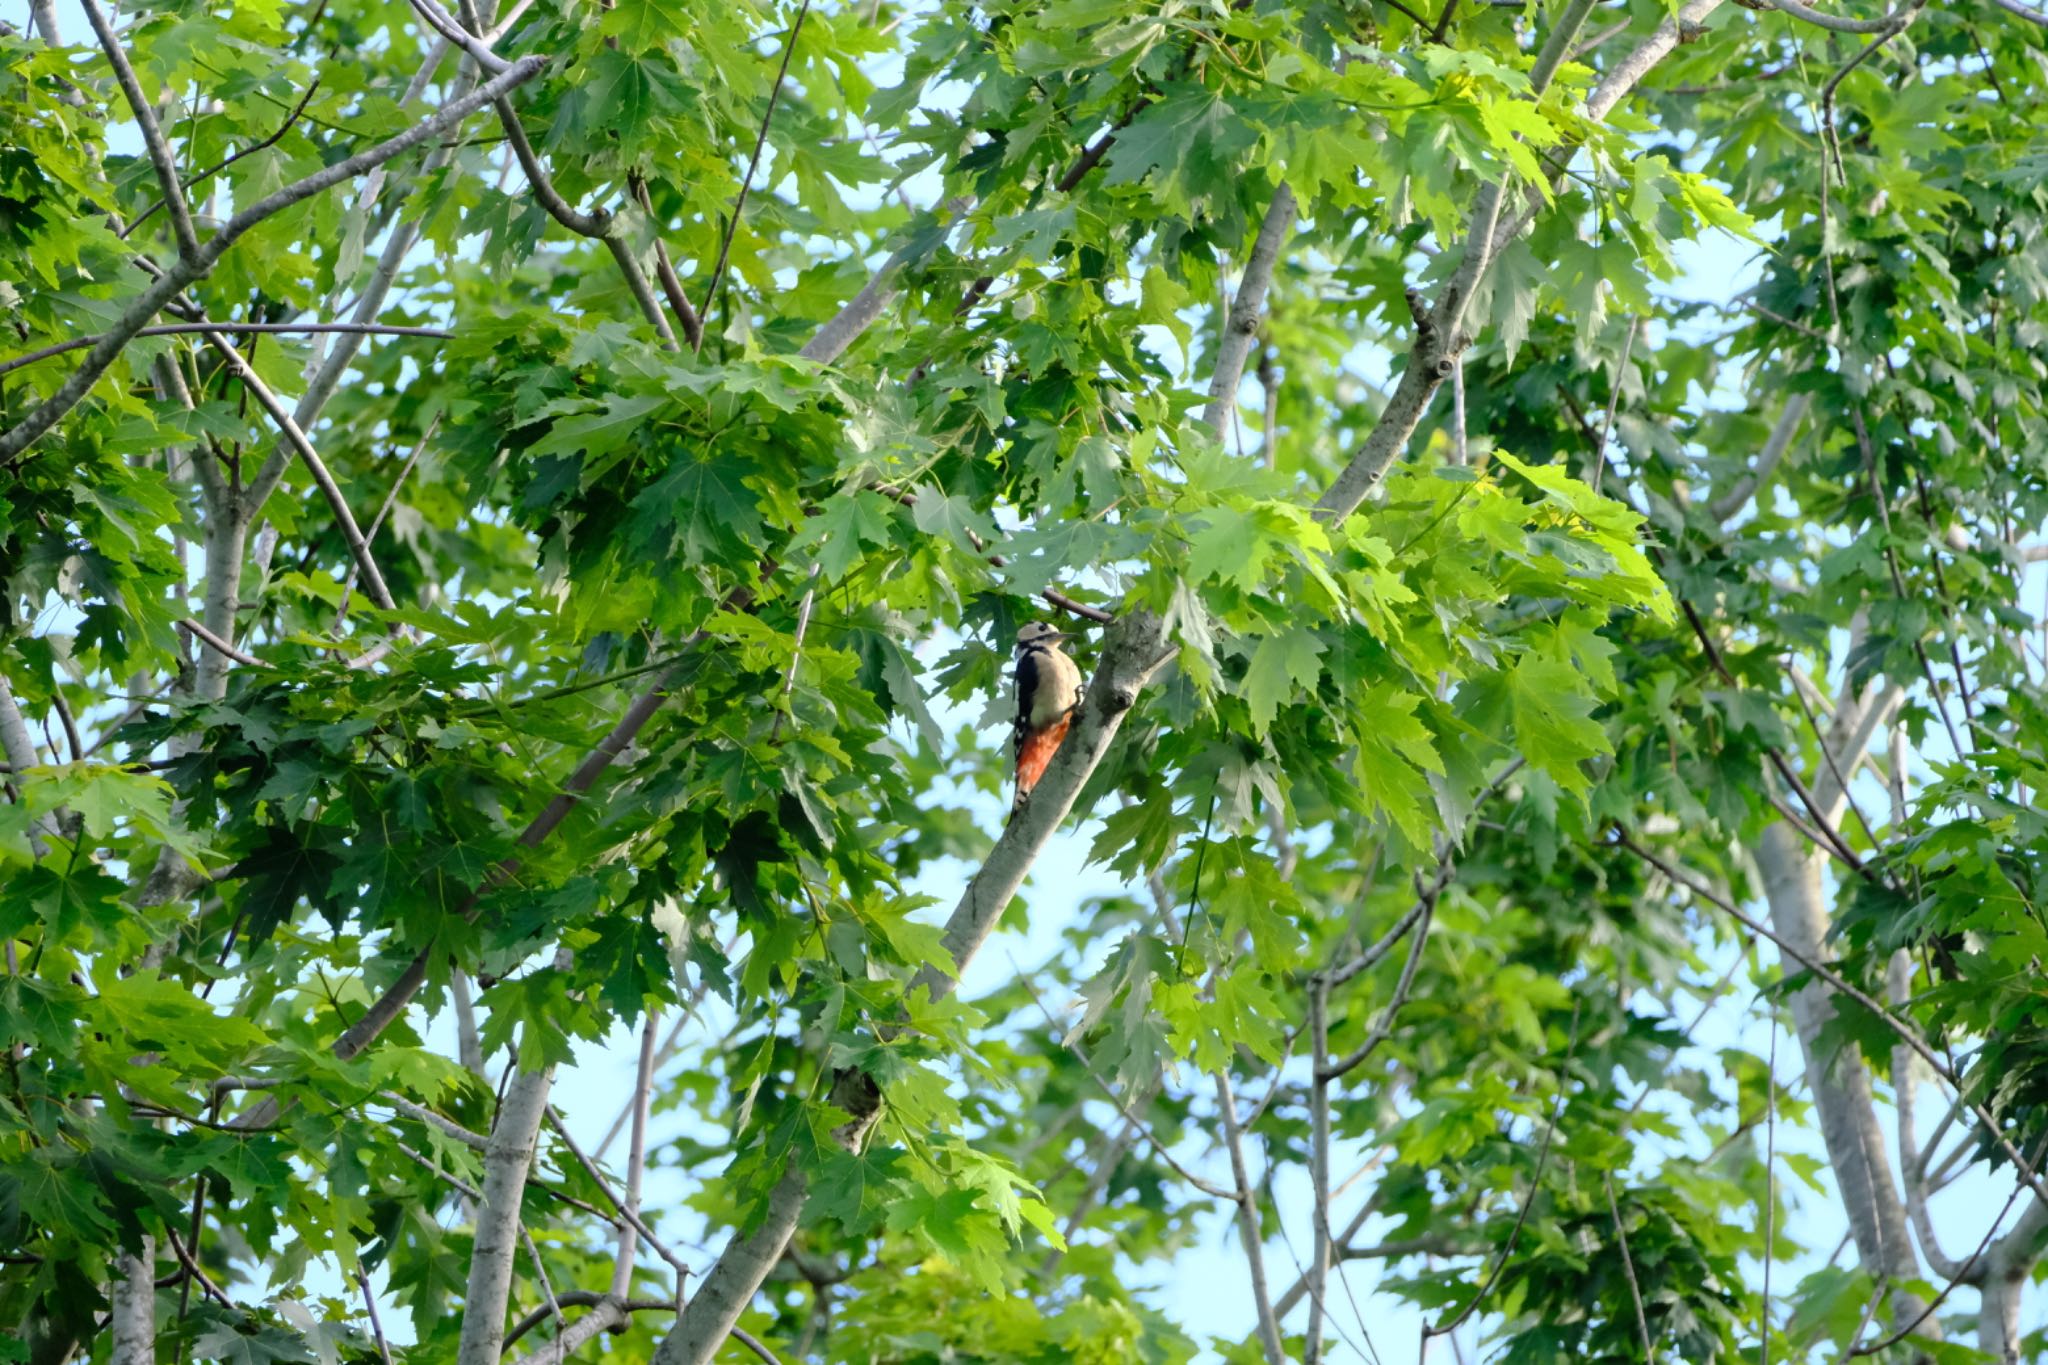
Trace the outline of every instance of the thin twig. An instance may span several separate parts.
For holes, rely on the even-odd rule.
[[[261,668],[269,667],[264,661],[240,650],[215,634],[197,620],[188,618],[177,621],[177,625],[223,656],[246,666]]]
[[[731,245],[740,223],[749,191],[759,164],[779,97],[793,54],[793,50],[809,8],[810,0],[802,0],[786,41],[780,65],[770,91],[754,147],[723,234],[702,305],[696,310],[700,319],[709,320],[728,262]],[[694,348],[701,351],[703,335],[701,328]]]
[[[205,1294],[231,1312],[239,1311],[234,1303],[217,1284],[210,1279],[191,1252],[183,1243],[174,1229],[166,1225],[164,1234],[187,1275],[196,1280]]]
[[[1579,1008],[1575,1000],[1567,1052],[1561,1072],[1558,1098],[1547,1123],[1529,1188],[1506,1243],[1473,1296],[1449,1322],[1434,1327],[1425,1321],[1421,1330],[1421,1343],[1425,1347],[1431,1338],[1453,1332],[1468,1319],[1489,1294],[1513,1253],[1528,1216],[1541,1189],[1541,1181],[1557,1125],[1568,1102],[1569,1071],[1575,1056],[1578,1038]]]
[[[1616,369],[1609,400],[1595,452],[1595,460],[1590,485],[1595,493],[1599,492],[1603,476],[1607,448],[1609,443],[1621,393],[1626,379],[1630,358],[1641,319],[1631,316]]]
[[[621,1216],[651,1248],[684,1277],[693,1274],[691,1267],[664,1244],[648,1227],[635,1210],[629,1210],[624,1200],[614,1192],[609,1181],[575,1141],[561,1118],[551,1104],[544,1107],[545,1118],[578,1162]]]
[[[392,1358],[376,1303],[365,1273],[359,1263],[354,1269],[354,1277],[360,1289],[376,1346],[383,1365],[392,1365]]]
[[[1647,1365],[1655,1365],[1655,1347],[1649,1332],[1641,1290],[1612,1183],[1611,1174],[1603,1172],[1603,1183],[1623,1262],[1640,1339]]]
[[[365,544],[373,546],[376,535],[393,507],[403,483],[437,430],[442,416],[437,414],[432,419],[394,478],[385,498],[364,534]],[[352,561],[337,608],[337,619],[345,619],[350,594],[357,579],[360,565]]]
[[[1340,1078],[1365,1062],[1390,1034],[1400,1011],[1408,999],[1420,961],[1427,943],[1441,887],[1432,887],[1423,891],[1420,905],[1421,913],[1410,946],[1410,950],[1392,996],[1370,1034],[1361,1045],[1338,1062],[1318,1068],[1316,1079],[1324,1082]]]
[[[1117,1092],[1111,1081],[1103,1076],[1087,1053],[1076,1043],[1065,1040],[1065,1033],[1026,973],[1020,970],[1017,977],[1063,1046],[1080,1061],[1084,1069],[1103,1091],[1122,1117],[1135,1128],[1166,1164],[1188,1184],[1211,1197],[1235,1202],[1237,1197],[1234,1192],[1207,1181],[1187,1169],[1153,1133],[1144,1121]]]
[[[777,1356],[759,1340],[743,1329],[736,1325],[729,1329],[729,1334],[768,1365],[782,1365]]]
[[[235,152],[183,181],[182,188],[187,192],[240,160],[274,145],[284,137],[298,120],[320,86],[320,76],[316,74],[296,106],[292,108],[274,133]],[[167,202],[160,198],[119,231],[118,237],[124,241]]]

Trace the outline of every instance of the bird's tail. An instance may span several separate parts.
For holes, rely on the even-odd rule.
[[[1017,748],[1016,790],[1013,801],[1012,816],[1022,809],[1031,792],[1043,775],[1070,729],[1072,717],[1066,714],[1047,728],[1026,733]]]

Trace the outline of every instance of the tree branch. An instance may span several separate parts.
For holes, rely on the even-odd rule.
[[[521,1212],[525,1186],[552,1079],[552,1066],[533,1071],[517,1070],[498,1108],[484,1159],[485,1176],[478,1204],[457,1356],[458,1365],[496,1365],[503,1350],[506,1310],[515,1258],[521,1239]]]
[[[1264,304],[1281,248],[1298,212],[1292,189],[1283,183],[1275,190],[1248,257],[1236,297],[1223,328],[1203,420],[1219,437],[1227,428],[1236,409],[1239,384],[1262,320]]]
[[[488,84],[455,101],[413,127],[364,152],[331,165],[262,198],[236,214],[191,257],[182,255],[131,302],[116,325],[97,340],[80,366],[52,396],[34,408],[0,438],[0,460],[12,461],[81,401],[141,328],[188,284],[202,277],[246,233],[281,211],[378,166],[449,129],[477,109],[537,76],[546,64],[543,58],[531,56],[519,60]]]
[[[1441,383],[1456,371],[1458,358],[1468,343],[1463,328],[1466,310],[1498,248],[1494,237],[1500,224],[1503,192],[1500,182],[1489,182],[1479,189],[1461,263],[1428,313],[1417,316],[1415,339],[1406,365],[1376,424],[1356,453],[1316,503],[1317,514],[1330,521],[1343,521],[1369,496],[1403,452]],[[1573,47],[1595,0],[1569,0],[1531,70],[1531,99],[1539,99]],[[1692,5],[1711,8],[1721,0],[1691,0]],[[1660,52],[1641,68],[1645,73],[1664,53]],[[1588,117],[1598,120],[1606,111],[1593,112],[1589,101]]]
[[[1832,990],[1870,1011],[1959,1095],[1967,1095],[1963,1082],[1909,1023],[1814,956],[1803,951],[1709,887],[1697,881],[1635,841],[1626,830],[1616,824],[1613,828],[1618,845],[1663,872],[1675,884],[1716,907],[1751,931],[1767,939]],[[2037,1197],[2048,1203],[2048,1190],[2032,1164],[2015,1148],[1983,1104],[1965,1097],[1964,1102]]]
[[[139,329],[132,335],[137,338],[214,331],[231,334],[352,333],[370,335],[387,335],[450,339],[455,335],[452,331],[431,327],[351,323],[279,323],[275,324],[208,322],[153,325]],[[0,375],[55,356],[96,345],[102,338],[96,335],[58,342],[0,362]]]
[[[1755,493],[1770,477],[1788,449],[1797,430],[1811,406],[1811,394],[1799,393],[1787,400],[1769,436],[1750,469],[1725,492],[1711,500],[1708,506],[1709,514],[1717,524],[1725,523],[1744,507]]]
[[[161,186],[180,259],[198,260],[201,249],[172,154],[155,117],[154,106],[141,89],[138,78],[107,17],[94,0],[78,0],[109,61],[138,126],[149,158]]]

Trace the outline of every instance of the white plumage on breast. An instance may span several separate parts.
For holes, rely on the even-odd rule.
[[[1029,729],[1041,729],[1054,723],[1078,703],[1081,692],[1081,678],[1077,665],[1063,653],[1054,648],[1032,648],[1024,651],[1019,658],[1016,673],[1018,717]]]

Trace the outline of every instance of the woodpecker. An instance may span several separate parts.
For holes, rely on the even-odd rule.
[[[1014,735],[1016,782],[1012,816],[1021,811],[1067,734],[1082,697],[1082,677],[1076,664],[1059,648],[1064,634],[1042,621],[1025,625],[1018,633],[1015,684],[1017,707]]]

